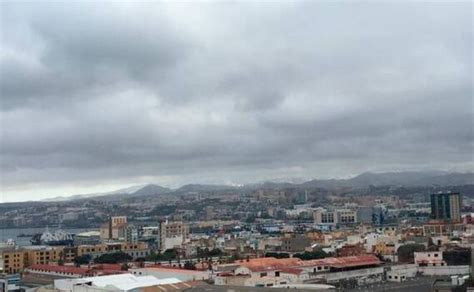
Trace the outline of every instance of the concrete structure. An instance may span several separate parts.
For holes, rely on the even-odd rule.
[[[462,265],[464,266],[434,266],[418,267],[418,272],[423,275],[436,276],[441,276],[462,275],[468,275],[470,272],[470,266],[466,265]]]
[[[416,265],[412,264],[408,264],[406,265],[401,265],[391,266],[387,268],[386,275],[386,279],[387,281],[396,282],[401,282],[405,281],[410,278],[414,278],[417,274],[418,272],[418,268]]]
[[[384,267],[373,267],[375,268],[360,269],[356,270],[336,272],[320,274],[315,277],[316,280],[324,280],[325,283],[334,284],[339,282],[342,280],[348,280],[352,279],[356,280],[358,285],[364,285],[378,282],[382,281],[384,273]]]

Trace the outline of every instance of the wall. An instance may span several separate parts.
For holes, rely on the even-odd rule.
[[[440,266],[430,267],[432,266],[426,267],[418,267],[418,271],[423,274],[426,275],[442,276],[443,275],[460,275],[469,274],[470,272],[470,266],[466,265],[464,266]]]
[[[319,275],[315,278],[323,279],[327,279],[325,280],[329,283],[334,283],[340,280],[344,279],[359,278],[363,278],[367,279],[368,283],[372,282],[372,277],[374,282],[381,280],[382,276],[384,273],[384,267],[378,267],[376,268],[372,268],[364,269],[349,271],[341,272],[337,272]]]

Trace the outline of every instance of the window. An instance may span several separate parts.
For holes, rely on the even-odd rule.
[[[438,254],[434,254],[434,257],[438,257]]]
[[[261,273],[260,272],[260,277],[264,277],[267,276],[267,273],[265,272]]]
[[[280,271],[276,271],[275,273],[275,277],[279,277],[280,275]]]

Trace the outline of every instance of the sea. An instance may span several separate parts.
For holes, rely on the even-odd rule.
[[[6,241],[9,239],[13,239],[18,246],[26,246],[31,245],[30,241],[31,237],[17,237],[21,234],[27,235],[31,235],[39,233],[43,233],[46,229],[46,228],[26,228],[4,229],[0,229],[0,242]],[[63,228],[62,230],[72,234],[77,234],[83,232],[97,230],[97,228],[89,228],[91,229],[83,228]],[[53,232],[57,229],[49,227],[49,232]]]

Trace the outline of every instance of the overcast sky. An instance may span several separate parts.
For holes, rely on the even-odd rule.
[[[174,187],[187,183],[245,183],[272,179],[345,177],[367,171],[438,169],[456,171],[472,171],[474,166],[472,74],[472,5],[470,1],[454,3],[449,1],[427,2],[380,1],[358,2],[262,2],[150,3],[73,3],[69,1],[34,4],[1,1],[1,70],[0,155],[1,201],[34,200],[52,196],[104,191],[136,184],[153,183]]]

